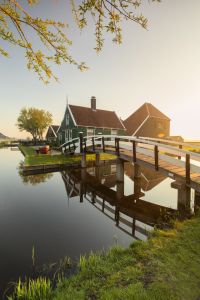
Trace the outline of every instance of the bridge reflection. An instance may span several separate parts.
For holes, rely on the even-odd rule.
[[[150,231],[152,231],[155,225],[159,226],[171,218],[177,217],[181,220],[197,210],[192,207],[195,203],[195,207],[200,204],[200,195],[194,192],[192,193],[189,187],[179,185],[175,185],[172,187],[177,189],[177,209],[173,209],[162,205],[151,203],[145,200],[145,193],[153,189],[166,179],[163,175],[145,168],[142,168],[142,175],[140,179],[134,179],[134,166],[130,163],[125,163],[125,175],[134,182],[133,185],[133,190],[131,194],[127,195],[124,188],[124,182],[119,183],[116,179],[116,165],[108,165],[103,167],[85,168],[78,170],[66,170],[60,172],[66,189],[68,200],[76,196],[80,197],[80,202],[86,200],[114,222],[117,227],[136,239],[146,240]]]

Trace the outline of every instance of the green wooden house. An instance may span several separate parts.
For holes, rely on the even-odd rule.
[[[91,106],[90,108],[68,104],[67,104],[63,119],[59,128],[57,132],[57,138],[59,145],[63,145],[66,142],[72,139],[79,137],[79,132],[83,132],[83,136],[89,136],[101,134],[106,135],[125,135],[125,128],[119,117],[118,117],[114,111],[110,111],[102,110],[96,108],[96,98],[92,96],[91,101]]]

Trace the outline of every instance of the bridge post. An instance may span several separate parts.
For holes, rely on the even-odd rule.
[[[186,154],[186,183],[190,183],[190,155],[188,154]]]
[[[117,156],[119,157],[120,156],[119,147],[119,138],[115,138],[115,151]]]
[[[116,188],[117,194],[117,199],[118,205],[120,203],[124,196],[124,182],[117,182],[117,190]]]
[[[118,159],[117,166],[117,182],[124,182],[124,161],[122,159]]]
[[[85,168],[86,166],[86,153],[83,153],[81,159],[81,168]]]
[[[179,145],[179,149],[182,149],[182,145]],[[181,156],[178,156],[178,159],[181,160]]]
[[[135,163],[134,164],[134,178],[141,178],[141,166]]]
[[[136,222],[134,221],[136,221],[133,217],[132,230],[132,235],[135,236],[135,229],[136,223],[135,225]]]
[[[103,151],[105,154],[105,146],[104,137],[103,135],[102,140]]]
[[[141,179],[140,178],[136,178],[134,181],[134,190],[135,200],[139,200],[139,199],[141,195]]]
[[[155,162],[155,169],[157,172],[159,168],[158,161],[158,147],[156,144],[154,148]]]
[[[95,176],[98,181],[100,178],[100,168],[101,167],[95,166],[94,171],[95,169]]]
[[[186,207],[190,207],[191,197],[191,188],[185,185],[182,185],[184,186],[180,189],[178,189],[178,206],[180,206],[180,204],[184,205]]]
[[[83,132],[79,132],[79,136],[80,146],[80,153],[83,153]]]
[[[196,212],[198,207],[200,207],[200,193],[196,191],[195,192],[194,202],[195,212]]]
[[[136,142],[134,141],[132,141],[133,147],[133,162],[136,162]]]
[[[95,156],[95,166],[100,166],[100,153],[96,153]]]

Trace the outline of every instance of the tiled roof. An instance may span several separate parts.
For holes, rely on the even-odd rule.
[[[97,109],[98,110],[93,110],[92,108],[82,107],[81,106],[69,105],[70,109],[72,113],[77,126],[93,127],[110,128],[120,129],[124,129],[124,127],[115,113],[115,112]]]
[[[170,119],[156,108],[150,103],[145,103],[137,110],[125,120],[124,119],[123,123],[127,130],[126,133],[126,135],[133,135],[134,133],[145,120],[148,117],[155,117],[157,118],[170,120]]]
[[[57,136],[57,131],[59,127],[58,125],[51,125],[51,126]]]

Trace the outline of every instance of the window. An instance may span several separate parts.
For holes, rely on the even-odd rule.
[[[111,130],[111,135],[117,135],[117,130]]]
[[[157,126],[160,130],[161,129],[163,128],[163,125],[161,121],[158,121]]]
[[[95,135],[95,130],[93,129],[87,129],[87,136],[90,136]]]
[[[72,140],[72,130],[69,130],[69,140]]]
[[[68,130],[66,130],[65,135],[65,141],[68,141]]]
[[[69,125],[69,114],[67,114],[66,117],[66,125]]]

